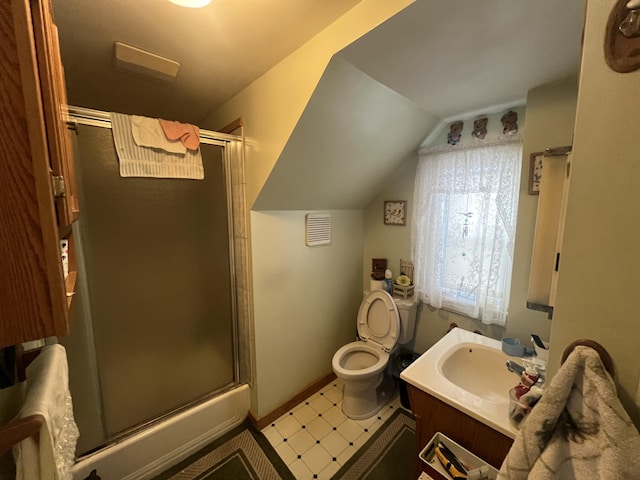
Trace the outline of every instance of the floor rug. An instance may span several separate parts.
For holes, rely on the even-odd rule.
[[[268,440],[247,421],[242,424],[198,452],[153,479],[154,480],[295,480],[294,476],[272,447]],[[333,477],[333,480],[384,480],[388,479],[401,480],[414,478],[415,430],[415,421],[412,415],[399,408]]]
[[[153,479],[155,480],[296,480],[293,475],[264,436],[253,428],[250,423],[246,421],[214,442],[175,466]]]
[[[334,476],[332,480],[384,480],[388,479],[401,480],[415,478],[415,421],[413,415],[402,409],[398,409],[372,437]]]

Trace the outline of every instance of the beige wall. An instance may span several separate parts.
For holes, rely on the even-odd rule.
[[[564,347],[577,338],[589,338],[600,342],[611,353],[618,372],[619,395],[636,425],[640,425],[639,394],[640,363],[638,359],[640,328],[637,311],[640,285],[640,214],[637,205],[640,182],[640,162],[638,134],[640,98],[637,93],[640,85],[640,71],[623,74],[612,71],[604,62],[603,47],[607,17],[616,2],[612,0],[588,1],[575,134],[572,173],[555,312],[551,327],[551,342],[550,363],[552,371],[556,369]]]
[[[360,280],[362,268],[362,211],[341,211],[323,212],[275,211],[251,212],[254,256],[253,270],[255,287],[254,304],[256,315],[255,329],[256,343],[256,384],[258,395],[255,400],[254,413],[261,417],[283,404],[310,384],[332,372],[331,362],[333,355],[340,347],[356,338],[356,318],[362,295]],[[305,246],[305,217],[306,213],[331,213],[332,244],[312,247]]]
[[[527,96],[526,119],[526,130],[523,147],[523,156],[516,236],[509,313],[505,335],[518,338],[524,343],[530,346],[530,333],[536,333],[545,341],[549,341],[551,323],[546,314],[526,308],[528,289],[538,196],[528,194],[530,154],[550,148],[571,145],[572,140],[577,98],[577,78],[571,77],[562,81],[532,89]]]
[[[248,208],[247,224],[251,247],[249,251],[251,284],[254,301],[252,313],[255,333],[254,348],[256,368],[251,410],[258,417],[264,416],[318,378],[331,372],[329,349],[344,339],[344,334],[324,338],[313,347],[321,354],[315,354],[307,348],[308,356],[298,356],[305,334],[309,333],[305,325],[319,325],[315,320],[305,320],[296,308],[287,312],[288,318],[278,315],[279,306],[264,293],[270,291],[273,278],[262,270],[263,266],[273,262],[284,264],[292,260],[287,250],[262,248],[270,235],[280,235],[275,226],[281,221],[290,220],[291,212],[250,213],[249,211],[278,159],[332,56],[340,50],[413,2],[413,0],[364,0],[295,52],[274,67],[202,121],[200,125],[205,128],[219,129],[241,116],[244,120],[246,143],[246,197]],[[349,302],[359,303],[361,297],[360,284],[362,234],[360,230],[352,241],[359,242],[360,248],[354,258],[358,266],[356,289],[348,302],[340,301],[341,310],[332,312],[330,322],[347,317],[355,324],[355,313]],[[312,290],[304,289],[302,280],[296,301],[313,306],[317,299]],[[341,266],[327,261],[325,271],[315,278],[323,278],[331,272],[331,285],[339,276],[332,270]],[[296,261],[304,268],[314,261],[310,250],[305,250]],[[295,337],[295,341],[283,342],[281,332]],[[277,297],[281,301],[291,301],[291,297],[284,295]],[[336,235],[341,234],[341,226],[336,226]],[[355,233],[348,227],[347,232]]]

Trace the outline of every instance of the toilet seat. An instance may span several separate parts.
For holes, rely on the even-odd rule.
[[[348,378],[354,380],[370,377],[379,373],[385,368],[389,360],[389,354],[376,347],[361,341],[354,341],[343,346],[335,353],[332,359],[332,367],[334,371],[339,378]],[[352,365],[348,365],[348,357],[352,354],[357,354],[361,352],[368,353],[373,357],[370,365],[364,367],[360,366],[354,369]]]
[[[366,342],[370,345],[378,348],[385,352],[389,352],[396,346],[400,329],[399,313],[396,304],[393,299],[386,291],[380,290],[373,290],[365,297],[360,306],[357,319],[357,327],[359,338]]]

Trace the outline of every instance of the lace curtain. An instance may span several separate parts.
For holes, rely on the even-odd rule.
[[[415,185],[412,230],[412,246],[415,269],[414,281],[419,298],[437,308],[444,308],[478,319],[487,324],[505,325],[509,299],[522,153],[522,143],[519,139],[503,143],[459,148],[445,147],[420,152]]]

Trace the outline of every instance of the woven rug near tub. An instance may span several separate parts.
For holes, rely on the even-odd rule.
[[[253,428],[246,422],[177,465],[157,476],[153,480],[294,480],[294,476],[277,454],[264,435]],[[415,421],[409,413],[401,409],[393,414],[385,423],[333,477],[334,480],[379,480],[385,479],[404,480],[414,479]]]
[[[415,453],[415,421],[412,415],[400,408],[383,425],[335,475],[332,480],[383,480],[392,479],[397,480],[414,479]]]
[[[255,430],[248,420],[241,425],[237,427],[190,457],[156,477],[152,480],[281,480],[296,480],[293,475],[275,451],[263,434]]]

